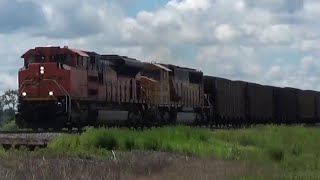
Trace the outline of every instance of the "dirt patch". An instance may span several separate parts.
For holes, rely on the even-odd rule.
[[[112,180],[123,179],[152,179],[156,180],[169,179],[181,179],[185,180],[194,179],[237,179],[240,177],[267,177],[270,173],[265,169],[261,168],[245,163],[224,161],[213,159],[202,159],[175,155],[167,153],[151,152],[131,152],[129,153],[116,153],[116,160],[100,161],[69,158],[65,157],[59,158],[52,158],[24,156],[14,157],[3,157],[0,161],[0,176],[4,179],[10,180],[11,179],[73,179],[108,179]]]

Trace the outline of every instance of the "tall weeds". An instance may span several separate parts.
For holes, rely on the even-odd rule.
[[[250,129],[230,130],[218,130],[212,131],[208,129],[193,128],[180,126],[178,127],[167,127],[141,131],[137,131],[125,129],[91,129],[79,136],[63,136],[53,141],[49,146],[49,150],[53,152],[90,158],[101,157],[107,154],[110,150],[123,151],[139,150],[148,151],[160,151],[192,156],[205,157],[214,157],[222,159],[249,161],[279,167],[300,177],[304,177],[304,173],[308,173],[320,172],[320,129],[314,128],[306,128],[299,126],[294,127],[280,126],[273,126],[259,126]]]

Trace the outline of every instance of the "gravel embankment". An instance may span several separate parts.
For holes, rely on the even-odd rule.
[[[212,158],[204,159],[180,156],[167,153],[151,152],[137,152],[115,152],[117,157],[116,160],[97,161],[85,159],[76,159],[65,157],[54,158],[40,157],[33,157],[29,155],[13,156],[6,156],[1,159],[0,164],[0,178],[9,180],[18,179],[50,179],[54,180],[59,179],[68,179],[72,180],[89,179],[122,180],[120,179],[143,180],[152,180],[175,179],[191,180],[196,179],[200,180],[205,179],[238,179],[244,177],[250,177],[253,179],[271,179],[272,172],[265,168],[255,166],[247,163],[217,160]]]
[[[60,136],[64,135],[66,133],[21,133],[23,134],[17,133],[7,134],[1,134],[0,132],[0,139],[27,139],[40,140],[49,141]]]

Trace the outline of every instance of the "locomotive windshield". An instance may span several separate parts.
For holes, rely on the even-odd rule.
[[[45,62],[45,56],[43,55],[37,55],[33,56],[26,58],[27,63],[40,63]]]
[[[33,55],[35,56],[30,56],[25,58],[25,67],[29,67],[27,66],[31,63],[41,63],[45,62],[46,59],[44,55]]]
[[[64,69],[63,68],[63,64],[65,64],[69,66],[72,66],[73,65],[72,60],[72,55],[68,54],[59,54],[52,56],[52,57],[50,61],[51,62],[55,62],[57,63],[57,67],[60,68]]]
[[[73,65],[72,60],[72,55],[70,54],[57,54],[52,56],[48,59],[43,55],[36,55],[30,56],[25,58],[25,67],[29,67],[27,66],[31,63],[37,63],[52,62],[56,62],[58,66],[62,64],[65,64],[71,66]]]

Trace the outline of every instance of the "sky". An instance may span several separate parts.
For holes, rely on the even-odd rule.
[[[247,81],[267,85],[305,89],[320,90],[320,30],[320,0],[314,0],[153,0],[54,0],[0,0],[0,55],[2,59],[0,63],[0,91],[18,88],[17,73],[23,65],[21,55],[29,49],[39,46],[65,46],[105,54],[117,54],[131,57],[143,61],[154,61],[199,69],[206,75],[216,76],[236,80]]]

